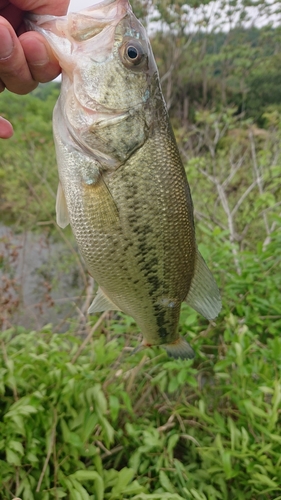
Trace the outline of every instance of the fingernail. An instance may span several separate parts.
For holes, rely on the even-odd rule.
[[[38,66],[47,64],[49,61],[49,56],[46,48],[44,44],[38,41],[36,41],[36,49],[33,53],[31,58],[30,56],[28,62],[31,65]]]
[[[0,59],[7,59],[12,54],[14,46],[13,40],[9,30],[5,27],[1,27],[0,30],[1,39],[0,50]]]

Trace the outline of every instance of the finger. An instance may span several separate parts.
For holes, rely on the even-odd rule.
[[[36,14],[47,14],[60,16],[66,14],[69,3],[69,0],[59,0],[61,1],[55,0],[10,0],[12,4],[18,8],[23,11],[27,11],[32,12]]]
[[[10,122],[0,116],[0,138],[5,139],[6,139],[10,138],[13,134],[13,128]]]
[[[35,32],[28,32],[23,34],[19,37],[32,77],[37,82],[45,83],[57,77],[61,70],[59,64],[52,51],[49,45],[46,41],[43,36]]]
[[[0,78],[8,90],[20,94],[25,94],[36,88],[37,84],[33,79],[28,67],[24,52],[20,42],[11,26],[4,18],[0,18],[0,38],[1,42],[0,47]]]
[[[0,8],[1,16],[5,18],[12,26],[16,32],[21,24],[22,24],[23,16],[23,12],[14,5],[9,2],[5,2],[4,6],[0,0]]]

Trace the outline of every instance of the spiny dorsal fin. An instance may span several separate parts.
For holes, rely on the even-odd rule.
[[[65,196],[60,181],[58,185],[58,186],[56,202],[56,219],[57,223],[61,228],[65,228],[69,223],[70,222],[66,202]]]
[[[100,312],[110,310],[120,310],[120,308],[113,303],[104,293],[99,286],[97,293],[97,294],[88,310],[88,314],[93,314],[97,312]]]
[[[198,250],[197,251],[194,276],[187,296],[185,300],[187,304],[205,317],[210,320],[215,318],[219,313],[221,309],[221,302],[220,293],[216,283],[212,274]]]

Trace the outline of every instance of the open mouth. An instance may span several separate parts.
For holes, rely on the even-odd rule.
[[[40,16],[32,14],[28,14],[26,18],[27,27],[32,30],[50,32],[57,36],[75,40],[76,41],[82,41],[87,40],[98,34],[107,26],[111,24],[116,25],[126,14],[131,8],[128,0],[104,0],[93,5],[76,13],[69,13],[65,16],[56,16],[44,15]]]

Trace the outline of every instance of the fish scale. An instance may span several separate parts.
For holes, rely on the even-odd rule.
[[[33,17],[33,26],[48,39],[61,64],[63,75],[61,94],[54,112],[54,134],[60,179],[57,198],[57,222],[62,228],[70,223],[80,251],[90,273],[100,286],[88,313],[113,309],[122,311],[132,316],[140,327],[143,337],[142,346],[162,345],[172,357],[193,358],[193,351],[185,339],[179,336],[178,327],[181,304],[185,301],[208,319],[216,317],[221,307],[220,294],[212,275],[197,248],[190,191],[161,91],[157,69],[145,30],[133,14],[127,0],[108,0],[70,17],[46,19],[42,16]],[[110,19],[105,18],[109,8]]]

